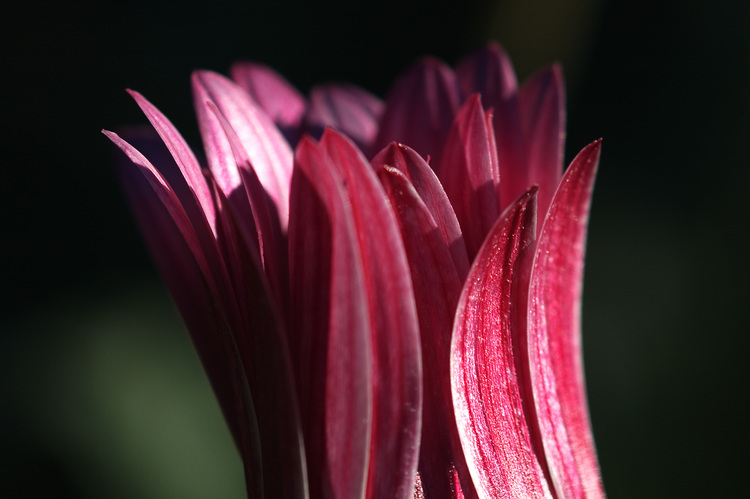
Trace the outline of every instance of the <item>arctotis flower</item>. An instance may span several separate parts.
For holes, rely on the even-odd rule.
[[[518,86],[506,53],[491,43],[452,68],[433,58],[422,59],[395,82],[385,102],[353,85],[331,84],[314,88],[306,99],[270,68],[249,62],[233,66],[230,79],[207,70],[194,73],[191,86],[206,158],[199,160],[167,118],[141,95],[130,91],[160,138],[140,132],[104,133],[123,151],[122,176],[130,203],[165,281],[185,321],[244,462],[249,498],[598,498],[604,496],[588,417],[580,345],[580,304],[585,232],[600,142],[586,145],[563,174],[564,100],[561,70],[555,65]]]

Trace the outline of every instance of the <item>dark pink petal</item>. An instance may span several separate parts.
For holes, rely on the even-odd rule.
[[[472,490],[471,480],[464,460],[453,412],[450,382],[450,349],[453,318],[463,282],[456,270],[449,248],[429,210],[405,175],[393,167],[383,166],[376,171],[396,214],[409,263],[420,327],[423,365],[424,404],[419,469],[421,488],[426,497],[442,497],[454,486],[452,471],[458,469],[464,489]]]
[[[460,298],[454,324],[451,358],[451,376],[455,413],[466,460],[480,498],[517,497],[552,497],[532,440],[532,431],[527,424],[530,418],[523,400],[527,395],[524,383],[526,365],[524,351],[519,351],[520,341],[525,333],[526,293],[535,234],[535,187],[517,200],[503,213],[476,257]]]
[[[497,149],[500,174],[500,199],[503,208],[532,185],[526,164],[524,144],[517,91],[517,81],[511,62],[502,48],[495,43],[489,43],[463,59],[455,69],[462,90],[466,96],[476,93],[481,93],[483,106],[494,110],[493,125]]]
[[[375,150],[380,150],[394,140],[408,145],[424,157],[438,158],[454,117],[459,107],[459,90],[455,76],[451,68],[435,58],[424,58],[416,63],[394,83],[386,100],[384,115],[381,121]]]
[[[332,127],[342,132],[355,142],[362,151],[369,153],[378,132],[379,121],[383,112],[383,102],[372,94],[356,86],[348,84],[329,84],[313,88],[310,93],[310,101],[307,114],[305,118],[306,128],[314,137],[320,137],[326,127]]]
[[[524,82],[518,94],[523,130],[526,146],[526,153],[530,182],[539,186],[539,214],[544,216],[562,175],[565,135],[565,109],[562,71],[559,65],[555,65]]]
[[[282,229],[286,230],[288,222],[288,200],[293,159],[290,147],[278,130],[262,109],[249,98],[248,94],[230,80],[213,72],[200,71],[193,74],[193,86],[195,105],[207,155],[209,166],[223,192],[229,197],[232,191],[240,185],[241,181],[237,168],[245,168],[245,165],[238,165],[234,163],[232,151],[214,114],[208,107],[207,102],[211,101],[218,108],[234,130],[248,155],[252,166],[265,190],[276,205]]]
[[[310,498],[317,499],[336,497],[363,497],[366,490],[373,416],[371,325],[369,315],[366,285],[354,222],[340,177],[323,150],[308,137],[302,139],[297,149],[291,194],[291,216],[289,230],[291,293],[291,308],[294,321],[290,337],[307,452]]]
[[[600,140],[589,145],[580,152],[566,172],[554,197],[541,231],[532,272],[529,294],[529,355],[534,395],[546,458],[557,496],[561,498],[600,498],[604,497],[589,419],[584,386],[580,330],[580,312],[585,238],[592,190],[599,157],[601,144]]]
[[[461,227],[470,261],[474,257],[500,212],[497,187],[500,180],[493,132],[489,120],[482,107],[479,95],[475,94],[467,100],[457,115],[445,145],[437,173],[455,211]]]
[[[463,282],[468,272],[469,262],[461,230],[453,208],[441,184],[434,172],[421,156],[412,149],[402,144],[391,143],[372,160],[372,164],[376,171],[385,166],[393,167],[403,173],[413,186],[435,221],[442,237],[450,251],[459,279]]]
[[[412,494],[418,461],[422,414],[422,378],[419,327],[407,259],[396,220],[375,174],[366,159],[349,140],[329,128],[322,137],[321,146],[328,154],[348,192],[351,210],[357,233],[369,308],[372,351],[373,423],[368,476],[368,497],[408,498]]]
[[[211,271],[191,225],[169,185],[148,160],[114,133],[104,131],[106,135],[124,152],[130,162],[122,165],[122,180],[133,210],[157,264],[189,330],[236,442],[244,458],[248,497],[262,498],[260,439],[257,430],[257,422],[253,402],[244,377],[244,371],[237,347],[232,338],[230,322],[222,306]]]
[[[291,145],[295,145],[299,137],[300,129],[306,106],[305,98],[290,84],[280,75],[272,69],[262,64],[250,62],[239,62],[231,66],[230,73],[232,79],[250,95],[254,102],[258,104],[273,121]]]

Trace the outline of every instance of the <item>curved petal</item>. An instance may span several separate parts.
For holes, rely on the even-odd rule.
[[[587,409],[581,352],[580,319],[584,247],[589,208],[601,144],[600,140],[584,148],[576,157],[564,175],[543,225],[534,261],[529,290],[529,354],[534,396],[546,458],[557,495],[562,498],[603,498],[604,496]]]
[[[542,465],[539,461],[528,421],[532,420],[523,399],[527,396],[524,380],[526,366],[520,348],[525,333],[526,293],[535,233],[535,187],[519,198],[503,213],[480,250],[470,272],[459,302],[454,324],[451,359],[451,378],[456,419],[466,459],[480,498],[509,498],[513,497],[552,498]]]

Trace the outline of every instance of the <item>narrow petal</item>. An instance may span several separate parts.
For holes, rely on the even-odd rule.
[[[232,65],[230,72],[232,79],[244,90],[248,93],[254,102],[260,106],[273,121],[291,145],[296,144],[299,138],[301,124],[306,108],[305,98],[290,84],[280,75],[272,69],[262,64],[250,62],[239,62]]]
[[[519,92],[519,101],[530,179],[530,185],[535,184],[539,186],[539,212],[542,217],[546,214],[550,202],[562,175],[565,135],[565,109],[562,71],[559,65],[555,65],[525,81]]]
[[[423,419],[419,469],[421,490],[425,497],[441,497],[454,486],[452,470],[458,470],[464,490],[472,490],[471,479],[463,457],[453,411],[450,382],[450,349],[453,318],[463,282],[456,270],[450,250],[430,212],[406,176],[394,167],[384,166],[376,170],[396,214],[409,263],[419,319],[423,357],[424,414],[428,416]]]
[[[503,208],[533,184],[530,179],[526,163],[517,90],[517,81],[511,62],[503,49],[495,43],[489,43],[462,60],[455,69],[462,90],[466,96],[476,93],[481,93],[483,106],[494,110],[493,125],[497,149],[501,182],[499,188],[501,204]]]
[[[264,188],[276,205],[282,229],[286,230],[288,223],[288,202],[293,157],[290,147],[268,116],[249,97],[239,86],[221,75],[207,71],[200,71],[193,74],[193,85],[195,105],[210,167],[223,191],[229,193],[240,184],[240,175],[236,169],[246,166],[233,164],[231,147],[215,132],[223,130],[205,103],[212,101],[225,117],[239,138],[250,158],[251,164]]]
[[[500,180],[493,132],[481,104],[479,95],[475,94],[467,100],[457,115],[450,132],[439,164],[438,175],[454,208],[461,227],[470,260],[474,257],[500,212],[497,187]]]
[[[416,63],[394,83],[386,99],[385,110],[381,123],[375,150],[380,150],[392,141],[406,143],[424,157],[438,158],[454,117],[459,107],[459,90],[455,75],[450,67],[434,58],[424,58]]]
[[[419,196],[436,222],[442,237],[449,249],[459,278],[463,282],[468,272],[469,266],[469,261],[461,229],[452,206],[440,182],[432,169],[416,151],[402,144],[391,143],[372,160],[372,164],[376,171],[385,166],[393,167],[405,175],[416,190]]]
[[[333,497],[350,498],[364,497],[369,463],[373,405],[370,332],[370,324],[364,274],[358,247],[357,234],[342,184],[324,151],[308,137],[302,139],[297,149],[291,194],[291,216],[289,231],[292,325],[291,344],[306,443],[311,498],[318,499]]]
[[[575,158],[563,177],[542,227],[534,261],[529,292],[529,351],[534,395],[546,457],[557,496],[563,498],[600,498],[604,497],[589,419],[584,386],[580,328],[580,312],[585,238],[592,190],[600,152],[601,141],[597,141],[584,148]]]
[[[326,127],[332,127],[342,132],[355,142],[359,148],[368,155],[378,132],[379,122],[383,112],[383,102],[372,94],[356,86],[348,84],[329,84],[313,88],[310,93],[310,102],[305,120],[307,130],[315,137],[319,138]]]
[[[329,129],[324,133],[321,144],[337,168],[348,193],[357,233],[368,298],[371,327],[373,385],[374,391],[373,428],[368,479],[368,497],[409,498],[413,492],[418,460],[422,413],[422,370],[418,320],[407,260],[395,217],[374,172],[360,151],[344,136]]]
[[[535,233],[535,187],[515,202],[503,213],[480,250],[470,272],[459,302],[454,324],[451,359],[451,377],[455,412],[464,453],[480,498],[552,497],[542,467],[536,455],[524,402],[525,393],[523,352],[519,352],[519,341],[525,333],[526,293]]]

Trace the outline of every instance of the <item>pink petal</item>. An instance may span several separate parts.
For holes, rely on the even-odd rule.
[[[276,125],[291,145],[295,145],[299,138],[301,124],[306,108],[305,98],[290,84],[280,75],[272,69],[262,64],[250,62],[240,62],[232,65],[230,72],[232,79],[244,90],[248,93],[254,102],[260,106]]]
[[[532,431],[526,422],[534,419],[523,402],[527,395],[524,380],[526,366],[521,343],[525,334],[526,292],[535,234],[535,187],[515,202],[503,213],[476,257],[460,299],[454,325],[451,359],[451,376],[455,413],[466,460],[480,498],[517,497],[552,497],[532,440]]]
[[[459,90],[455,76],[451,68],[434,58],[424,58],[416,63],[394,83],[386,100],[385,110],[381,122],[375,150],[379,150],[394,141],[407,144],[424,157],[432,157],[436,159],[442,150],[443,144],[459,105]]]
[[[475,94],[467,100],[457,115],[449,135],[439,164],[438,175],[460,223],[470,260],[474,257],[500,212],[497,188],[500,180],[493,132],[488,118],[482,108],[479,95]]]
[[[396,214],[408,258],[419,320],[423,356],[424,404],[419,470],[421,491],[428,497],[441,497],[454,486],[452,472],[457,469],[466,490],[472,490],[471,480],[464,460],[453,412],[450,382],[450,349],[452,329],[452,322],[462,285],[462,279],[457,272],[449,248],[429,210],[405,175],[393,167],[383,166],[377,172]]]
[[[379,121],[383,112],[383,104],[381,100],[368,92],[356,86],[347,84],[330,84],[313,88],[310,94],[310,102],[307,114],[305,118],[307,130],[315,137],[320,137],[326,127],[332,127],[342,132],[355,142],[362,151],[369,152],[378,132]]]
[[[368,495],[372,497],[406,498],[412,495],[418,460],[422,413],[422,379],[419,329],[407,259],[393,212],[387,203],[384,192],[367,160],[347,138],[330,129],[322,136],[321,145],[329,155],[347,190],[357,233],[368,298],[371,327],[373,386],[374,390],[373,427],[368,476]]]
[[[500,199],[503,208],[532,185],[526,163],[517,91],[517,81],[510,60],[502,48],[495,43],[489,43],[461,61],[455,70],[465,96],[481,93],[483,106],[487,109],[492,108],[494,112],[493,124],[498,156],[500,176]]]
[[[227,197],[241,182],[237,167],[242,168],[247,166],[234,164],[231,148],[223,136],[222,130],[206,103],[211,100],[225,117],[241,141],[250,159],[251,164],[264,188],[276,205],[282,229],[286,230],[288,223],[288,201],[293,157],[288,144],[268,117],[249,97],[247,93],[227,78],[209,71],[200,71],[193,74],[193,87],[196,110],[210,168]]]
[[[414,150],[402,144],[392,143],[374,157],[372,163],[376,171],[384,166],[390,166],[402,172],[413,186],[435,221],[442,237],[450,251],[459,279],[463,282],[468,272],[469,266],[469,261],[460,227],[453,208],[440,182],[432,169]]]
[[[364,273],[358,246],[357,233],[340,177],[322,148],[307,137],[302,139],[297,149],[291,193],[291,217],[289,231],[292,326],[291,343],[306,445],[310,495],[313,499],[333,497],[364,497],[367,480],[373,414],[371,328],[369,316]]]
[[[557,495],[562,498],[604,498],[587,408],[581,351],[580,318],[584,247],[591,195],[600,152],[601,141],[596,141],[582,150],[565,173],[555,195],[542,228],[533,266],[529,295],[529,351],[535,404],[537,409],[546,458]]]
[[[525,140],[530,182],[539,186],[539,212],[542,216],[546,213],[553,195],[562,175],[565,134],[565,109],[562,71],[559,65],[555,65],[524,82],[518,94],[521,114],[521,118]]]

